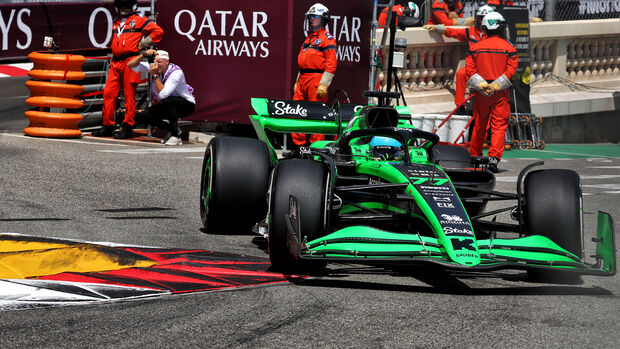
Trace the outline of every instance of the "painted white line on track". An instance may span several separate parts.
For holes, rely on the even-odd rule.
[[[32,140],[39,140],[52,141],[70,143],[74,143],[94,145],[101,145],[114,146],[125,147],[129,145],[125,144],[119,144],[103,142],[95,142],[83,140],[63,139],[50,138],[36,137],[29,136],[17,134],[5,133],[0,133],[0,135],[4,136],[8,136],[27,139]]]
[[[501,182],[508,182],[508,183],[512,182],[516,182],[518,178],[517,176],[507,176],[503,177],[496,177],[496,181]]]
[[[192,156],[188,157],[184,157],[187,159],[197,159],[202,160],[205,158],[201,157],[195,156]]]
[[[607,179],[620,178],[620,175],[583,175],[582,174],[581,179],[589,179],[587,180],[594,179]]]
[[[539,151],[544,153],[561,154],[571,155],[588,157],[592,159],[593,160],[597,160],[607,158],[615,158],[611,156],[602,156],[591,154],[574,153],[570,152],[555,151],[543,150],[539,150]]]
[[[148,149],[134,149],[112,150],[96,150],[99,152],[113,153],[117,153],[133,155],[154,154],[177,153],[204,153],[206,147],[199,147],[201,148],[193,147],[184,147],[182,148],[170,148]]]
[[[582,185],[582,187],[591,188],[601,189],[605,189],[613,191],[620,190],[620,183],[610,183],[606,184],[588,184]]]
[[[620,166],[590,166],[587,168],[600,169],[620,169]]]
[[[620,178],[620,175],[580,175],[580,178],[583,180],[607,179]],[[496,181],[501,182],[516,182],[518,178],[517,176],[503,176],[501,177],[496,177]]]
[[[614,161],[607,158],[589,158],[585,160],[591,162],[612,162]]]

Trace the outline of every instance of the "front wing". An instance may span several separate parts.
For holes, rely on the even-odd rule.
[[[289,233],[295,238],[288,241],[296,242],[296,248],[291,250],[301,259],[317,259],[329,261],[376,264],[391,263],[435,263],[450,269],[471,270],[522,269],[554,269],[591,275],[608,276],[615,275],[616,269],[615,243],[612,217],[607,213],[599,211],[596,244],[596,264],[587,264],[579,257],[567,251],[546,237],[538,235],[509,239],[494,239],[478,240],[471,249],[471,253],[480,255],[481,261],[478,265],[470,266],[451,261],[436,238],[412,234],[390,232],[366,226],[350,226],[336,231],[323,237],[310,241],[305,241],[303,235],[299,230],[299,216],[295,213],[289,215],[288,226]],[[294,203],[292,209],[296,208]]]

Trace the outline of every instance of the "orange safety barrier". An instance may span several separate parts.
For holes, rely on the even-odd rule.
[[[25,112],[25,116],[30,120],[30,126],[24,129],[25,134],[38,137],[69,138],[75,138],[80,137],[82,133],[78,128],[78,123],[83,119],[82,115],[74,113],[49,112],[49,108],[57,108],[74,109],[83,107],[85,103],[78,97],[85,91],[83,86],[58,82],[40,81],[41,80],[84,80],[85,74],[81,69],[86,58],[80,55],[64,54],[55,54],[43,51],[37,51],[27,55],[34,64],[33,68],[29,71],[28,75],[36,80],[28,80],[25,85],[31,90],[31,96],[25,100],[27,104],[34,107],[38,107],[38,110],[30,110]]]
[[[86,59],[83,55],[63,54],[55,54],[44,51],[36,51],[29,54],[28,57],[34,64],[28,75],[32,78],[43,80],[81,80],[85,78],[85,74],[81,69]]]

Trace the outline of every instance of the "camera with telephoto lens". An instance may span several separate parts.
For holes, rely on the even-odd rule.
[[[148,63],[154,63],[155,55],[155,53],[151,54],[152,55],[147,55],[145,50],[145,53],[142,55],[146,58],[147,58]]]

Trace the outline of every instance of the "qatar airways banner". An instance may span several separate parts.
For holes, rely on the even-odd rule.
[[[194,89],[197,100],[197,110],[188,120],[205,120],[215,122],[230,122],[249,123],[248,114],[252,113],[250,97],[265,97],[281,99],[292,99],[294,82],[297,75],[297,55],[306,35],[304,14],[316,1],[287,0],[258,2],[251,0],[239,0],[232,2],[205,0],[186,0],[182,1],[161,1],[157,3],[158,22],[165,30],[164,37],[158,46],[170,52],[172,61],[181,66],[186,73],[187,81]],[[330,100],[336,90],[341,89],[346,91],[354,102],[363,102],[362,91],[368,89],[370,20],[372,12],[372,2],[355,3],[334,0],[322,2],[330,9],[331,17],[328,29],[338,42],[338,65],[336,76],[330,89]]]
[[[172,61],[184,70],[188,83],[193,87],[197,102],[196,112],[187,119],[221,122],[249,123],[248,114],[252,112],[250,97],[266,97],[280,99],[292,99],[293,86],[297,73],[297,55],[306,35],[304,14],[316,0],[273,0],[269,1],[241,0],[227,2],[207,0],[160,1],[156,2],[157,22],[164,30],[163,40],[156,46],[169,52]],[[112,24],[117,15],[112,1],[81,3],[40,3],[0,5],[0,58],[25,57],[31,52],[44,49],[42,45],[45,36],[52,36],[61,50],[100,48],[109,48],[112,36]],[[347,92],[353,102],[363,103],[362,91],[368,89],[370,32],[372,2],[350,2],[331,0],[322,2],[330,9],[331,17],[328,29],[338,42],[338,68],[330,90],[330,102],[335,91],[341,89]],[[150,1],[139,1],[138,12],[144,15],[150,15]]]
[[[52,36],[61,50],[96,48],[108,48],[111,41],[112,33],[112,24],[117,14],[111,1],[76,3],[42,3],[4,4],[0,5],[0,58],[25,57],[31,52],[44,49],[43,42],[45,36]],[[143,15],[150,15],[150,2],[139,1],[138,12]]]

